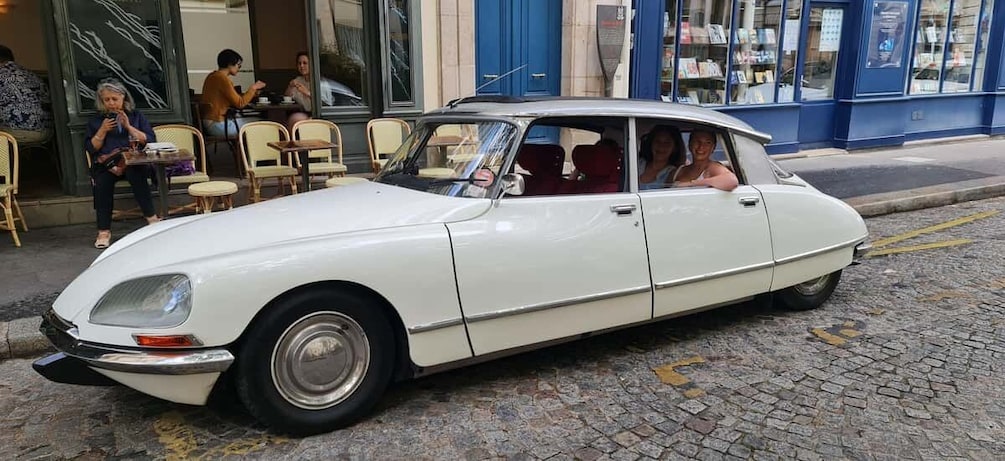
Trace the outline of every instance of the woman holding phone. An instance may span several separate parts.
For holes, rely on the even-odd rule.
[[[137,110],[129,92],[121,82],[115,79],[104,79],[97,85],[95,103],[97,113],[88,123],[85,136],[85,148],[92,158],[91,173],[92,192],[96,214],[98,233],[94,245],[100,249],[107,248],[111,240],[111,223],[115,183],[123,177],[130,183],[133,194],[149,224],[158,221],[147,180],[150,176],[150,166],[126,166],[122,154],[124,150],[137,149],[156,139],[149,121]]]

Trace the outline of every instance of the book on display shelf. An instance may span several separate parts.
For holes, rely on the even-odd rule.
[[[679,63],[680,67],[683,72],[683,78],[697,78],[701,77],[699,67],[697,62],[695,58],[681,58]]]
[[[768,82],[774,82],[775,78],[773,70],[768,69],[764,71],[765,81]]]
[[[680,23],[681,34],[680,32],[680,44],[691,44],[691,33],[690,26],[689,22],[685,21]]]
[[[703,26],[699,26],[691,25],[691,44],[709,44],[709,37],[708,33],[707,28]]]
[[[763,29],[765,34],[765,44],[772,45],[776,44],[776,39],[775,30],[770,28],[765,28],[767,29]]]
[[[749,42],[749,38],[747,30],[744,28],[738,28],[736,31],[736,41],[741,44],[745,44]]]
[[[722,25],[718,24],[708,24],[707,31],[710,44],[723,44],[727,43],[726,36]]]

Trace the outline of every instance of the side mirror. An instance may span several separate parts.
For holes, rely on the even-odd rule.
[[[522,175],[518,173],[508,173],[502,177],[503,189],[503,193],[507,195],[521,196],[525,191],[525,181]]]

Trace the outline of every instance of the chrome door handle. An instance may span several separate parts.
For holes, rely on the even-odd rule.
[[[738,200],[741,205],[745,207],[753,207],[761,200],[757,197],[742,197]]]
[[[531,76],[531,78],[536,79],[542,79],[546,77],[548,75],[545,73],[532,73]]]
[[[612,205],[610,208],[611,212],[615,213],[620,216],[621,215],[630,215],[637,208],[635,204],[627,204],[623,205]]]
[[[483,77],[483,79],[494,79],[499,77],[499,75],[497,74],[485,74],[481,77]]]

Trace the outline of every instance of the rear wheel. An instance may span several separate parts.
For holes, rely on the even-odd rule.
[[[251,414],[269,426],[281,431],[297,434],[309,434],[329,431],[352,423],[369,412],[386,389],[391,377],[394,358],[394,340],[390,326],[379,305],[352,294],[331,290],[317,290],[293,295],[265,313],[248,333],[247,340],[238,357],[236,382],[240,398]]]
[[[842,271],[839,270],[815,279],[804,282],[791,287],[786,288],[776,293],[776,299],[781,306],[793,310],[809,310],[817,308],[825,302],[830,296],[838,284]]]

